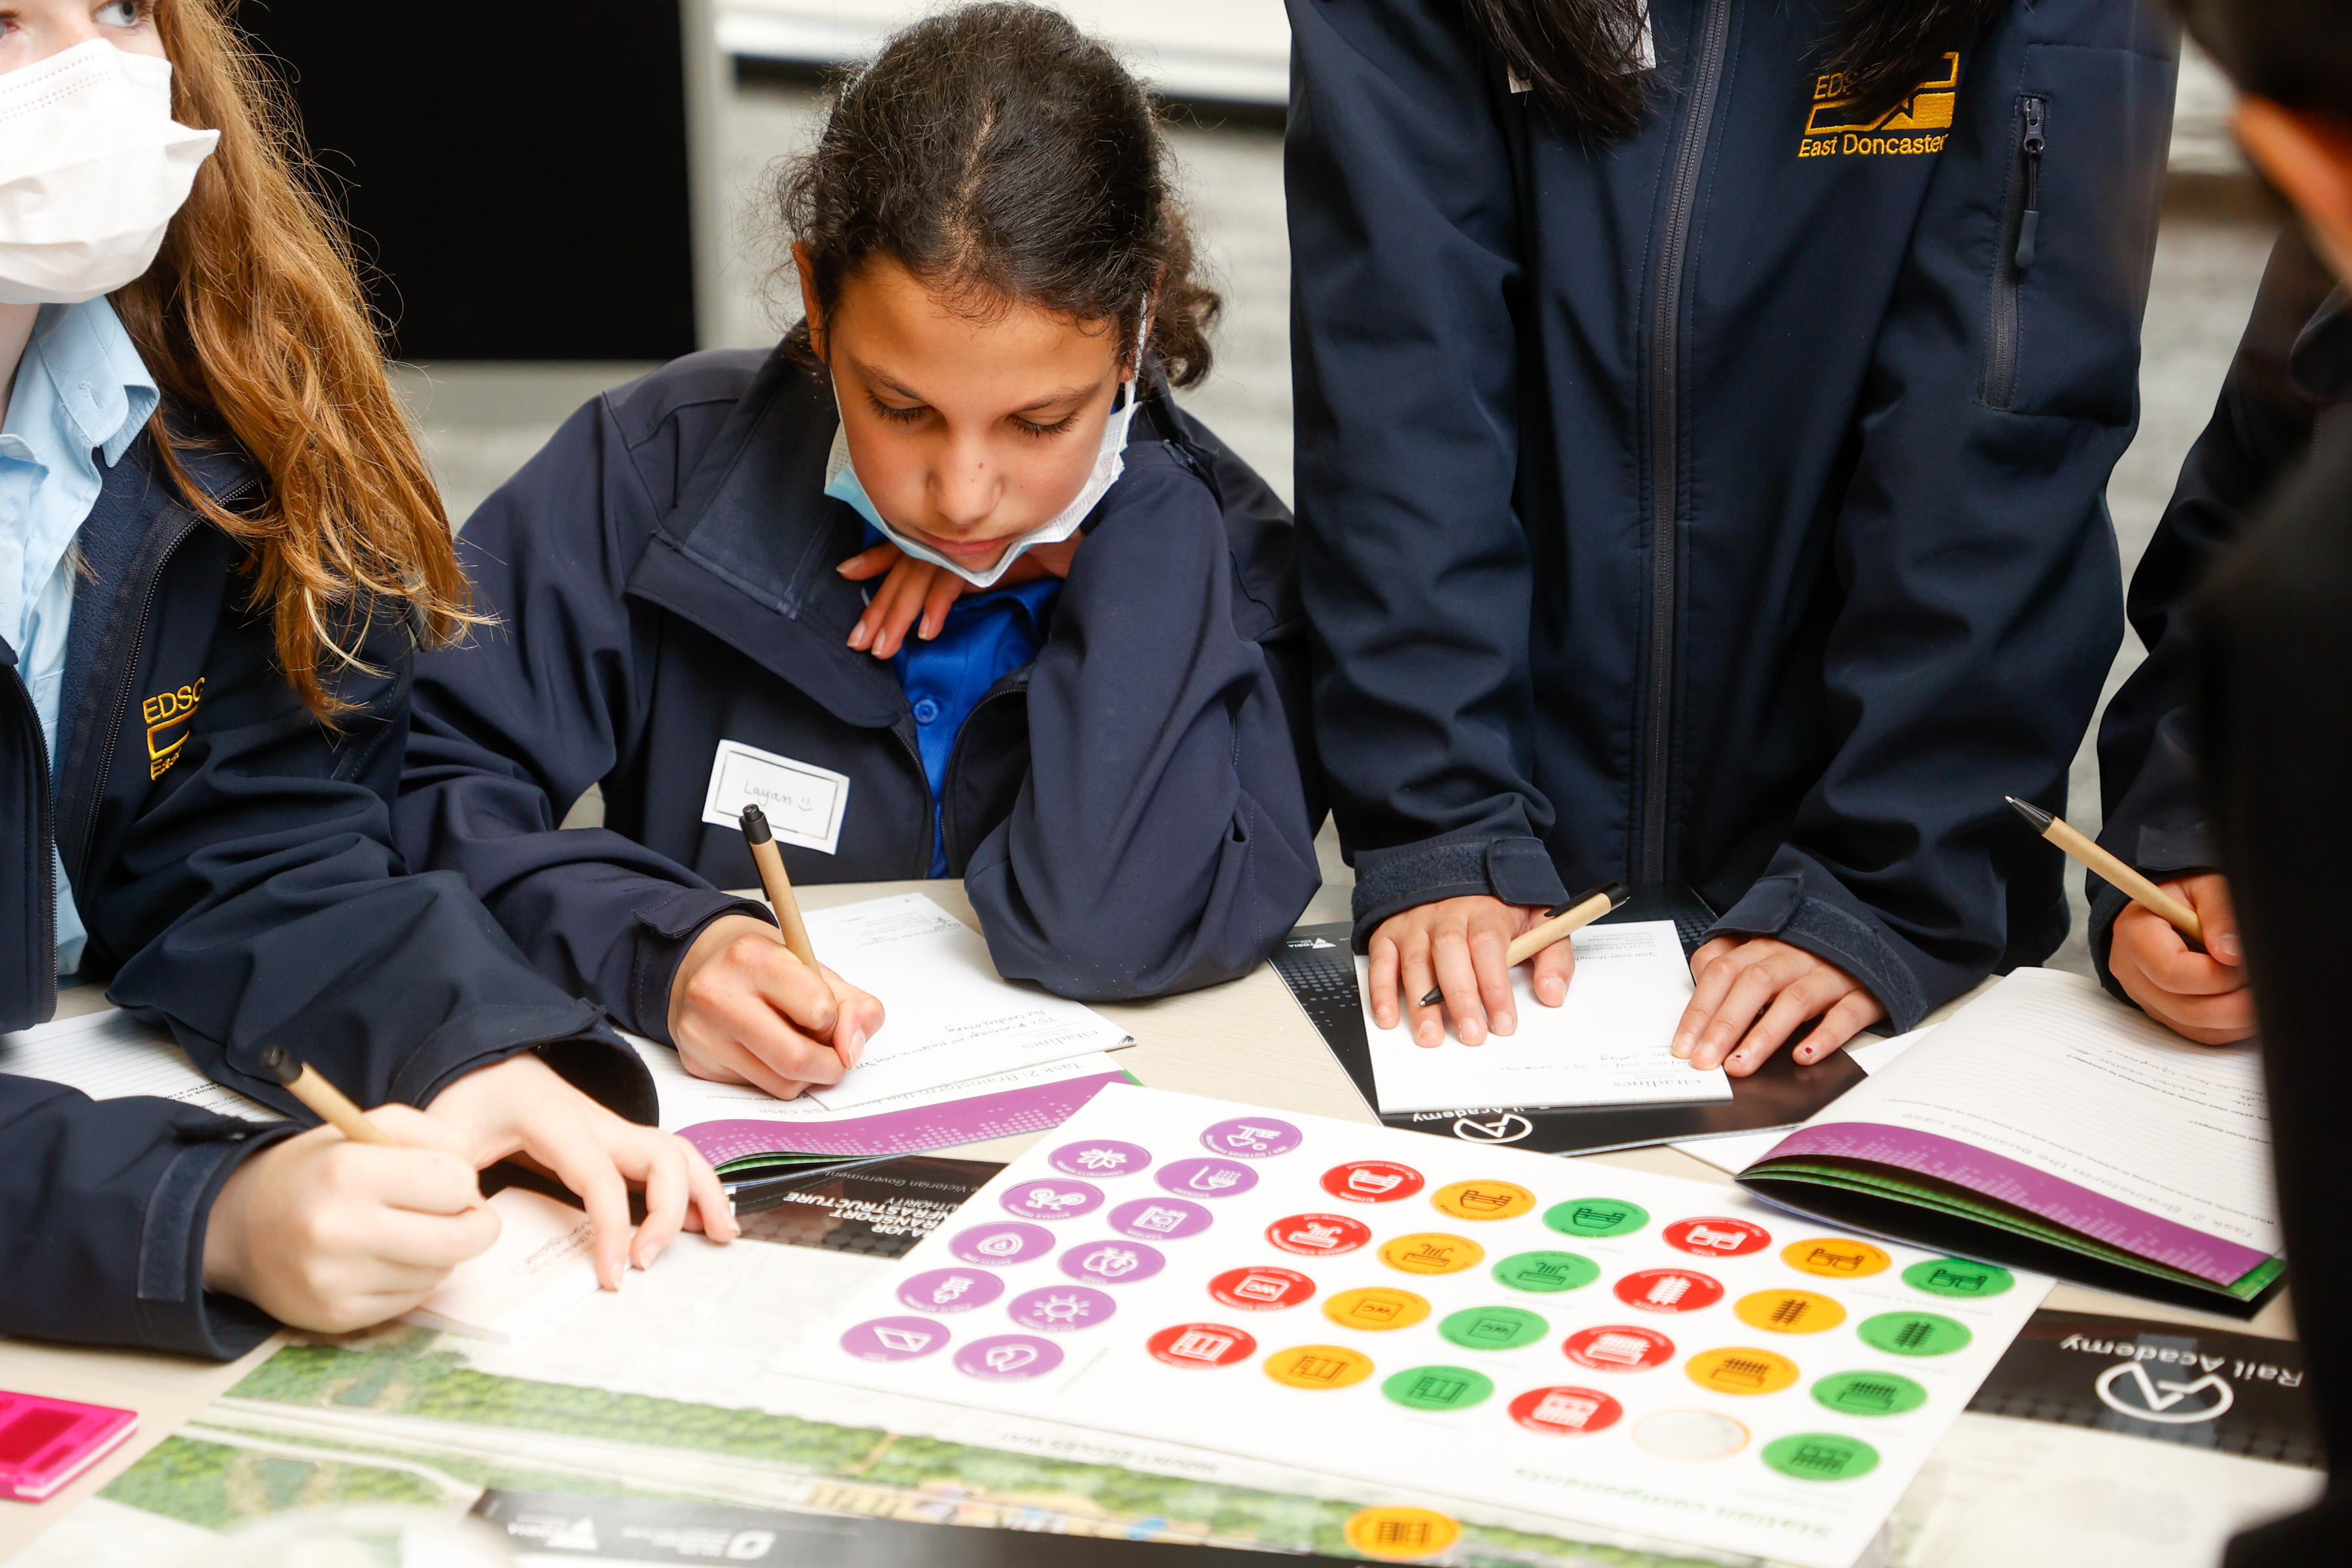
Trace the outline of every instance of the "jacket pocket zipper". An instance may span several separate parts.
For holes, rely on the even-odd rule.
[[[2019,100],[2017,148],[1995,260],[1989,350],[1981,391],[1983,401],[1996,409],[2009,409],[2014,395],[2020,346],[2019,291],[2024,274],[2036,261],[2041,209],[2041,174],[2046,142],[2046,100],[2030,95]]]

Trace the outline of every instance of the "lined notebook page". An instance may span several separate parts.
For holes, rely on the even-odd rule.
[[[99,1100],[140,1096],[165,1098],[220,1114],[276,1121],[280,1114],[234,1090],[212,1082],[194,1068],[166,1027],[141,1023],[121,1009],[108,1009],[0,1036],[0,1072],[62,1083]]]
[[[2270,1173],[2270,1131],[2258,1050],[2251,1044],[2223,1047],[2196,1046],[2109,997],[2092,980],[2046,969],[2021,969],[1942,1024],[1929,1039],[1844,1095],[1814,1125],[1876,1123],[1939,1135],[1995,1153],[2186,1226],[2270,1254],[2281,1247]]]

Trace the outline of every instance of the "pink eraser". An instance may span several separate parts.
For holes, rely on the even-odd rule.
[[[128,1437],[136,1427],[137,1415],[132,1411],[0,1391],[0,1496],[37,1502],[55,1493]]]

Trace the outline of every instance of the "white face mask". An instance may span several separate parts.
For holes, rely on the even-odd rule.
[[[977,587],[992,587],[1020,555],[1034,546],[1062,542],[1075,533],[1101,498],[1123,474],[1123,453],[1140,390],[1140,373],[1150,324],[1148,317],[1139,331],[1135,357],[1136,374],[1120,386],[1118,404],[1107,419],[1096,459],[1087,479],[1072,500],[1048,521],[1011,542],[998,559],[985,571],[973,571],[900,532],[880,515],[854,470],[844,429],[837,428],[828,461],[824,494],[847,503],[905,553],[949,570]],[[840,394],[835,386],[837,413]]]
[[[169,221],[186,199],[197,168],[217,143],[217,132],[192,130],[172,120],[169,61],[126,52],[100,38],[0,76],[0,304],[75,304],[118,289],[144,274],[161,246]]]

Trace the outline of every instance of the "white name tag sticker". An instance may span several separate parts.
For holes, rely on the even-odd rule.
[[[741,810],[754,803],[761,808],[778,842],[835,855],[851,783],[847,775],[723,739],[717,745],[702,819],[710,825],[740,829]]]

